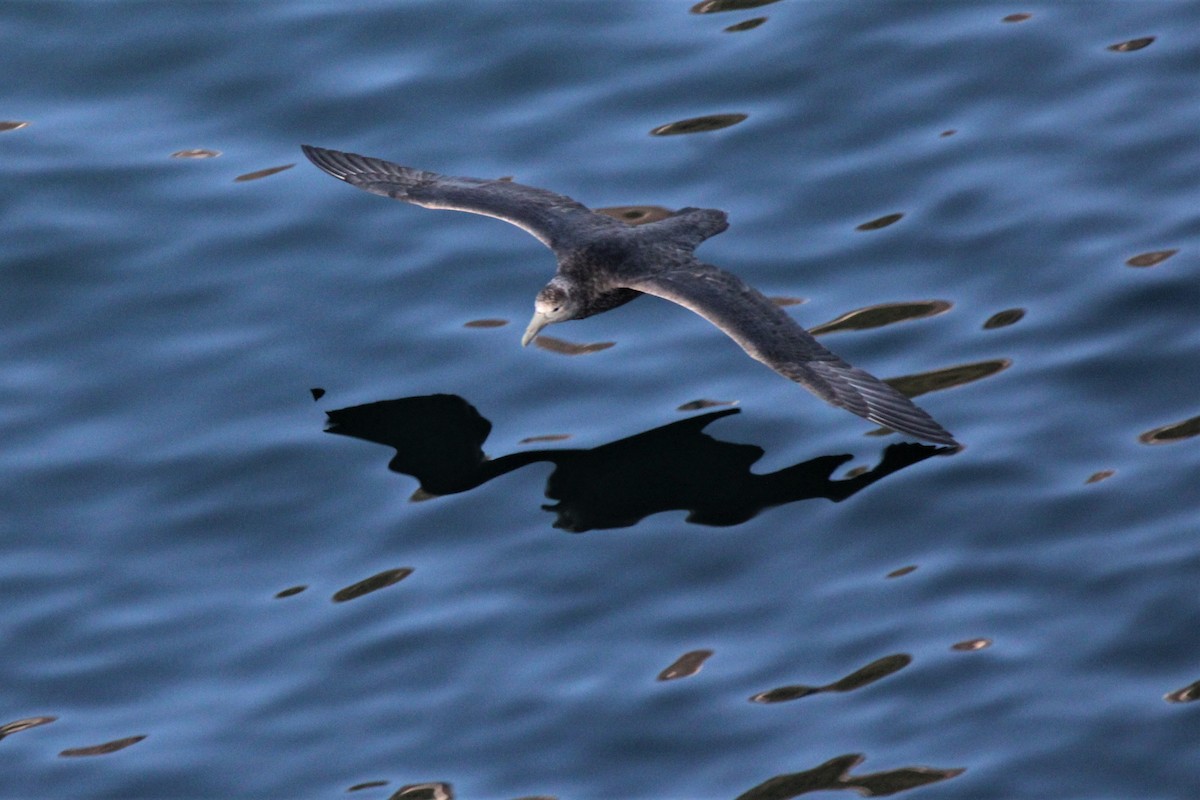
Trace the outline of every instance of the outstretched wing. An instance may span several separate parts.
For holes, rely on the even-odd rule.
[[[832,404],[891,429],[928,441],[948,445],[958,445],[954,438],[925,412],[897,390],[870,374],[849,364],[823,346],[778,306],[734,275],[709,265],[697,262],[628,282],[629,287],[682,305],[710,321],[737,342],[748,354]]]
[[[414,169],[383,160],[334,150],[302,145],[303,153],[319,168],[336,178],[369,192],[430,208],[458,210],[498,218],[522,228],[553,249],[569,246],[590,228],[619,228],[621,223],[605,215],[597,214],[571,198],[546,190],[508,181],[446,176],[436,173]]]

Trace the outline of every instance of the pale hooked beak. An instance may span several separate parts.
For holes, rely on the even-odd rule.
[[[544,314],[536,311],[522,337],[521,343],[524,348],[536,337],[540,330],[551,322]]]

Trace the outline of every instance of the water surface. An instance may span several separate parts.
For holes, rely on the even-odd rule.
[[[0,218],[0,467],[4,655],[0,666],[0,797],[334,797],[388,798],[407,785],[446,781],[460,798],[715,798],[792,796],[801,789],[894,790],[932,798],[1172,798],[1197,796],[1196,712],[1188,686],[1199,678],[1194,421],[1166,439],[1141,435],[1200,416],[1198,62],[1200,7],[1184,3],[783,3],[697,15],[684,3],[17,3],[0,7],[5,94],[0,129],[4,213]],[[535,239],[494,220],[413,208],[347,189],[301,161],[302,141],[454,174],[515,177],[601,207],[722,207],[733,225],[699,252],[774,296],[806,299],[789,310],[809,328],[867,308],[869,323],[823,333],[825,344],[882,378],[936,374],[904,385],[968,447],[955,457],[929,457],[765,371],[702,319],[652,298],[552,331],[569,345],[616,344],[579,355],[518,346],[520,332],[554,259]],[[326,435],[326,412],[359,408],[377,427]],[[674,680],[655,680],[685,655],[712,652]]]

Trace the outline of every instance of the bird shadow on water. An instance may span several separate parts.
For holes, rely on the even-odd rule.
[[[470,404],[458,395],[438,394],[379,401],[327,412],[327,431],[384,445],[396,449],[388,469],[414,477],[421,483],[414,500],[464,492],[527,465],[549,461],[555,468],[547,480],[545,496],[556,502],[541,507],[555,515],[554,527],[571,532],[629,527],[658,512],[685,509],[689,523],[727,527],[743,523],[767,508],[807,499],[825,498],[838,503],[881,479],[935,455],[955,452],[955,448],[912,443],[889,444],[875,467],[835,479],[834,472],[853,457],[848,454],[819,456],[767,474],[755,474],[750,468],[766,453],[760,446],[720,441],[702,430],[716,419],[739,413],[741,409],[724,409],[687,418],[590,449],[533,449],[489,458],[482,449],[493,425]]]
[[[744,523],[769,507],[820,497],[839,503],[881,479],[935,455],[956,453],[959,448],[906,442],[887,445],[876,466],[852,470],[835,479],[834,474],[853,457],[848,454],[821,455],[763,475],[750,471],[766,452],[758,445],[720,441],[704,431],[715,420],[742,412],[732,407],[699,414],[591,448],[528,449],[489,458],[482,449],[493,428],[491,422],[459,395],[438,394],[391,399],[328,411],[326,431],[394,448],[389,470],[414,477],[420,484],[412,499],[425,499],[465,492],[527,465],[548,462],[555,466],[546,483],[545,496],[554,502],[540,506],[554,515],[554,527],[571,532],[632,527],[650,515],[671,510],[686,510],[689,523],[724,527]],[[854,772],[866,760],[863,753],[846,753],[799,772],[778,774],[737,795],[737,800],[786,800],[814,792],[850,790],[864,796],[892,795],[961,776],[966,769],[913,765],[875,772]],[[821,693],[855,691],[895,673],[913,662],[910,654],[898,653],[884,656],[831,683],[817,686],[798,684],[776,687],[747,698],[754,703],[782,703]],[[437,782],[402,786],[391,798],[450,800],[455,796],[450,784]],[[693,675],[712,651],[692,651],[658,676],[661,681]],[[333,599],[348,599],[359,585],[398,580],[408,572],[392,570],[337,593]]]

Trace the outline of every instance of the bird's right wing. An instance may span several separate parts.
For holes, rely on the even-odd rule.
[[[852,366],[823,346],[780,307],[735,276],[710,265],[695,263],[648,275],[626,283],[628,287],[682,305],[710,321],[738,343],[748,354],[832,404],[891,429],[939,444],[957,445],[951,434],[900,392],[867,372]]]
[[[522,228],[553,249],[579,237],[581,229],[610,227],[617,231],[623,224],[608,216],[596,213],[567,196],[510,181],[455,177],[414,169],[380,159],[302,144],[302,151],[315,165],[332,176],[368,192],[430,208],[458,210],[498,218]]]

